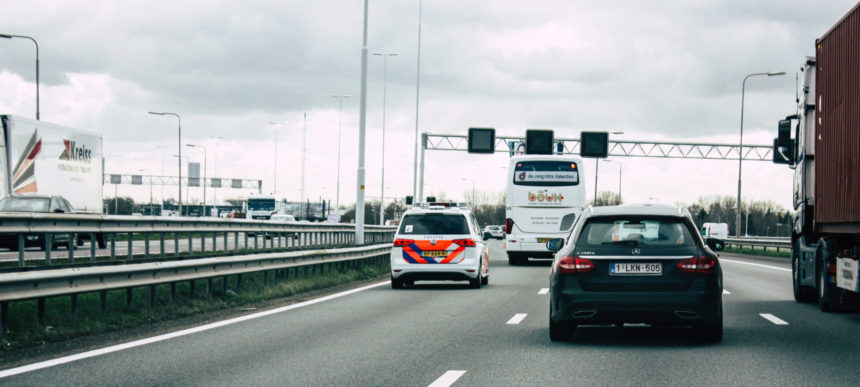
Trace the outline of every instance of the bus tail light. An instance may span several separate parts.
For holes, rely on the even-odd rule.
[[[507,218],[505,221],[505,233],[507,234],[511,234],[514,223],[514,222],[511,218]]]

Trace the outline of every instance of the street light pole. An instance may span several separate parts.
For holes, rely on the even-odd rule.
[[[277,201],[277,176],[278,154],[278,127],[285,124],[282,122],[269,122],[269,124],[275,126],[275,131],[276,133],[274,147],[274,165],[273,186],[273,197],[274,195]]]
[[[358,159],[356,199],[355,239],[356,245],[363,245],[365,240],[364,235],[365,174],[365,148],[366,114],[367,64],[368,14],[368,0],[364,0],[364,7],[363,38],[361,54],[361,80],[360,101],[358,151]]]
[[[421,30],[422,8],[422,1],[419,0],[418,27],[417,61],[416,77],[416,81],[415,128],[415,135],[413,173],[413,197],[416,202],[420,201],[419,199],[423,194],[423,181],[419,185],[418,178],[419,137],[419,108],[420,86],[420,78]]]
[[[337,167],[337,172],[336,195],[336,208],[339,208],[340,178],[340,171],[341,141],[342,125],[341,127],[342,119],[342,103],[344,98],[350,98],[350,95],[332,95],[333,98],[338,98],[339,102],[338,129],[338,144]]]
[[[33,38],[28,36],[7,34],[0,34],[0,38],[4,38],[8,39],[15,38],[23,38],[31,40],[35,44],[36,54],[35,70],[36,72],[36,120],[40,120],[39,99],[40,99],[39,94],[39,47],[37,41]]]
[[[192,147],[198,147],[204,149],[204,160],[203,193],[203,217],[208,216],[206,210],[206,196],[207,174],[207,150],[205,146],[193,144],[186,144],[187,146]]]
[[[384,199],[385,155],[385,134],[386,112],[387,88],[387,58],[390,56],[397,56],[397,53],[390,53],[374,52],[373,56],[382,56],[384,61],[383,81],[383,108],[382,131],[382,140],[381,155],[382,159],[381,163],[382,167],[381,172],[381,184],[380,207],[380,225],[383,225],[384,221]]]
[[[598,185],[598,177],[599,163],[597,159],[594,160],[596,160],[595,169],[595,173],[594,194],[593,205],[595,206],[597,205]],[[625,133],[622,131],[617,131],[615,132],[610,132],[610,134],[619,135],[621,135]]]
[[[747,79],[753,76],[761,76],[765,75],[769,77],[785,75],[785,72],[764,72],[762,73],[751,73],[744,77],[742,84],[742,93],[741,116],[740,125],[739,146],[738,150],[739,154],[738,179],[738,192],[737,199],[736,222],[736,236],[741,236],[741,203],[742,171],[743,149],[743,133],[744,111],[745,87],[745,83]]]
[[[182,157],[181,152],[181,119],[179,115],[175,113],[167,112],[149,112],[149,114],[158,115],[171,115],[176,117],[178,121],[178,165],[179,169],[178,178],[178,204],[179,216],[182,216],[182,200],[181,189],[182,175],[181,171],[182,167],[181,161]]]
[[[220,136],[210,136],[210,138],[215,139],[215,148],[213,172],[213,179],[217,178],[217,174],[218,146],[218,141],[224,138]],[[213,204],[216,211],[217,216],[217,205],[218,207],[217,198],[217,187],[213,187]]]

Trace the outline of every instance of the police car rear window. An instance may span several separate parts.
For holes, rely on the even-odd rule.
[[[399,234],[404,235],[436,234],[439,235],[470,234],[469,228],[465,216],[457,214],[437,214],[429,213],[427,214],[413,214],[405,216],[400,225]]]

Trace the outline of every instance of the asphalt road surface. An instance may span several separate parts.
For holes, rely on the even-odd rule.
[[[0,384],[21,385],[393,385],[423,386],[434,385],[662,385],[860,385],[860,313],[822,313],[813,305],[793,302],[789,266],[785,260],[757,259],[721,254],[725,288],[724,299],[725,330],[723,343],[707,344],[697,341],[688,329],[633,326],[581,328],[574,342],[553,343],[548,336],[548,265],[509,266],[500,241],[491,243],[490,285],[478,290],[469,289],[466,283],[419,283],[417,287],[394,291],[386,282],[340,294],[157,337],[0,372]]]

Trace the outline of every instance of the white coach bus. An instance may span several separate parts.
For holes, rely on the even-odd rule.
[[[553,252],[547,251],[546,242],[550,239],[567,237],[574,223],[585,207],[585,191],[581,160],[577,157],[558,155],[521,155],[510,158],[506,198],[505,244],[510,265],[525,264],[529,258],[552,258]]]

